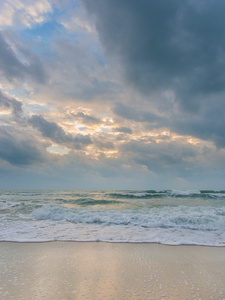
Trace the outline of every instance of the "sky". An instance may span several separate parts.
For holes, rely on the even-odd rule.
[[[74,190],[125,189],[225,189],[225,2],[224,0],[159,0],[155,1],[137,0],[2,0],[0,4],[0,189],[70,189]]]

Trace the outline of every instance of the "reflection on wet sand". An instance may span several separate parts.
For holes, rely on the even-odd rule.
[[[224,281],[225,273],[225,247],[169,246],[155,244],[142,244],[75,242],[27,243],[18,243],[0,242],[0,293],[1,299],[94,299],[185,299],[201,298],[206,299],[223,299],[225,295],[225,285]]]

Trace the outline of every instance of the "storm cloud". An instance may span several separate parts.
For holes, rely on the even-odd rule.
[[[0,78],[0,172],[5,181],[0,181],[1,187],[14,186],[19,174],[26,187],[50,188],[49,182],[58,188],[86,189],[109,188],[134,189],[155,187],[166,188],[224,188],[225,128],[225,2],[221,0],[159,0],[155,1],[141,0],[79,0],[57,1],[41,0],[34,4],[31,0],[19,0],[20,4],[7,0],[0,4]]]
[[[154,102],[162,110],[165,100],[162,95],[166,93],[171,93],[177,106],[172,113],[173,117],[166,121],[168,111],[164,111],[165,117],[160,119],[148,112],[136,113],[131,103],[129,107],[119,103],[114,107],[114,113],[119,116],[140,122],[150,122],[151,118],[159,127],[165,125],[179,133],[193,135],[199,138],[212,141],[218,146],[225,147],[224,124],[225,68],[225,38],[224,34],[225,22],[224,12],[225,8],[224,1],[201,0],[197,1],[183,0],[136,1],[130,0],[100,0],[94,1],[84,0],[87,9],[94,20],[102,43],[108,55],[122,66],[124,78],[134,89],[138,91],[148,99],[149,103]]]
[[[59,125],[54,122],[50,122],[45,119],[41,116],[35,115],[33,115],[28,121],[32,126],[40,131],[43,136],[48,138],[57,143],[69,146],[69,147],[73,147],[77,149],[81,149],[83,147],[87,145],[90,145],[92,142],[89,136],[85,135],[81,135],[73,136],[70,134],[65,132]]]
[[[30,165],[38,163],[42,163],[46,161],[50,156],[47,152],[44,146],[37,142],[36,139],[28,134],[24,135],[24,131],[18,130],[14,128],[6,126],[0,126],[0,159],[6,161],[12,165],[21,166],[25,165]]]
[[[173,0],[169,1],[163,0],[156,1],[114,0],[100,0],[94,1],[84,0],[88,11],[95,17],[97,29],[101,40],[108,54],[118,59],[123,68],[126,80],[143,93],[148,94],[154,91],[161,91],[171,89],[176,93],[176,100],[187,109],[193,109],[198,107],[198,102],[204,101],[204,95],[217,93],[225,90],[225,75],[224,71],[225,65],[225,54],[224,50],[225,42],[224,32],[225,22],[224,14],[225,6],[224,1],[201,0],[197,1],[183,0],[185,1]]]

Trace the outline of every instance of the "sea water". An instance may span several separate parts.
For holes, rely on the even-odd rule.
[[[170,190],[162,191],[149,190],[145,191],[0,191],[0,241],[34,242],[51,241],[92,241],[125,242],[140,243],[138,242],[159,243],[174,245],[187,244],[218,246],[225,246],[225,191],[180,191]]]

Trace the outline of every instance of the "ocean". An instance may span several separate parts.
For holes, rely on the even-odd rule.
[[[186,244],[216,246],[225,246],[225,191],[187,191],[165,190],[161,191],[151,190],[144,191],[0,191],[0,241],[31,242],[58,241],[95,241],[137,243],[159,243],[171,245],[179,245]]]

